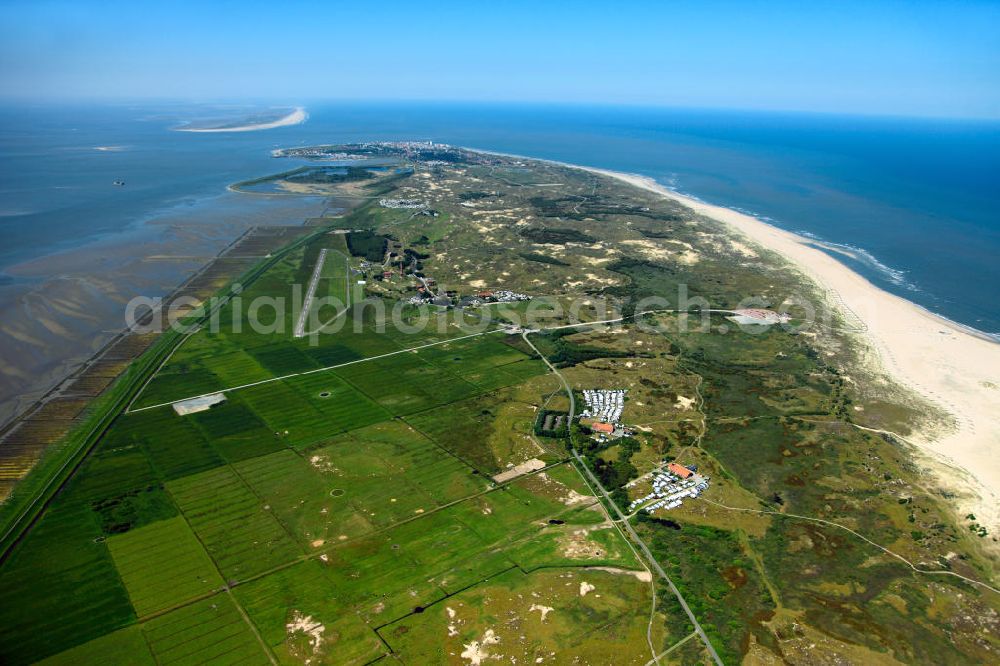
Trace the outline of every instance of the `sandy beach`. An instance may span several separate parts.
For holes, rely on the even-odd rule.
[[[975,513],[980,523],[996,529],[1000,526],[1000,376],[1000,344],[877,287],[835,259],[811,245],[808,240],[731,209],[705,203],[674,192],[647,177],[595,169],[587,169],[666,196],[709,218],[722,222],[749,239],[784,256],[831,295],[830,302],[845,313],[849,320],[860,319],[868,329],[863,335],[873,353],[872,362],[898,384],[909,388],[951,415],[954,423],[935,432],[914,432],[906,439],[942,465],[936,466],[943,485],[958,492],[958,509]]]
[[[298,107],[290,113],[283,117],[271,122],[229,127],[207,128],[193,128],[183,127],[175,128],[176,131],[202,133],[240,132],[257,131],[301,124],[308,119],[308,115],[303,107]]]

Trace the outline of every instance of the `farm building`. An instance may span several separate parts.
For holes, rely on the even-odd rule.
[[[693,472],[687,468],[677,463],[673,462],[669,463],[667,467],[669,472],[681,478],[682,479],[686,479],[691,476]]]

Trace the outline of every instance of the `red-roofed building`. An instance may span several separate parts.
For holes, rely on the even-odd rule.
[[[614,431],[614,425],[610,423],[600,422],[595,422],[590,425],[591,429],[595,432],[607,434],[612,434]]]
[[[667,467],[668,471],[677,476],[683,479],[686,479],[691,476],[693,472],[687,468],[675,462],[670,462]]]

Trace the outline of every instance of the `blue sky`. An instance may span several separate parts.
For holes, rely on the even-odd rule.
[[[396,2],[389,0],[338,2],[193,2],[0,0],[0,96],[7,98],[69,100],[156,98],[194,100],[254,99],[291,103],[322,99],[403,99],[598,103],[960,117],[1000,118],[1000,3],[972,2],[585,2]]]

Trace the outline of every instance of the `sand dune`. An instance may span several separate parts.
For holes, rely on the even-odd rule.
[[[883,291],[829,255],[810,245],[808,240],[731,209],[710,205],[671,191],[649,178],[595,169],[588,169],[666,196],[703,215],[721,221],[753,241],[786,257],[805,274],[831,293],[833,305],[842,309],[849,320],[860,319],[866,324],[865,340],[875,353],[873,362],[899,384],[906,386],[952,415],[955,423],[936,432],[915,432],[907,440],[949,468],[941,480],[964,493],[959,499],[961,510],[973,510],[981,523],[996,529],[1000,522],[1000,343],[934,314],[906,300]]]

